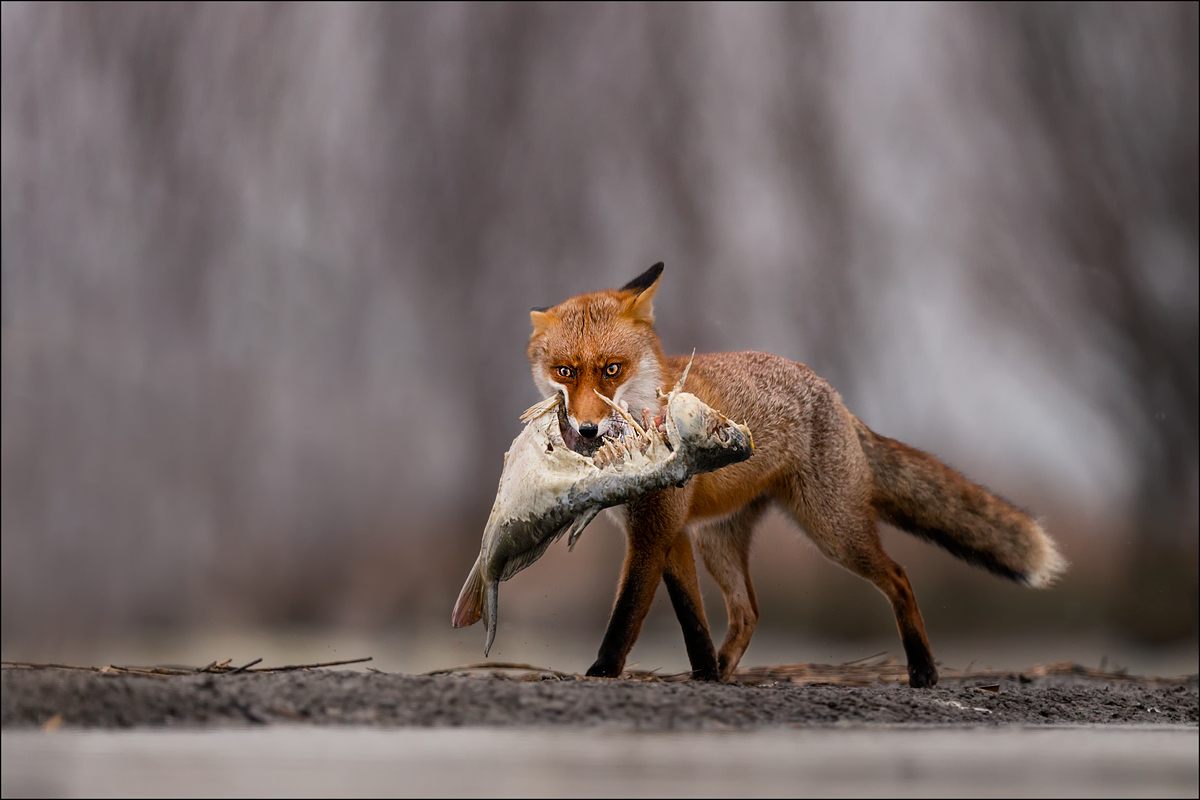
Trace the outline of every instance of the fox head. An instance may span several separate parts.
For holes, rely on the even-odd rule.
[[[546,398],[561,392],[565,402],[567,419],[574,431],[587,440],[606,434],[610,428],[613,411],[596,393],[600,393],[617,404],[625,403],[637,418],[643,408],[657,409],[661,404],[655,393],[661,384],[664,358],[659,340],[654,331],[652,302],[664,265],[660,262],[619,289],[578,295],[550,308],[535,309],[530,313],[533,329],[528,350],[534,382]]]

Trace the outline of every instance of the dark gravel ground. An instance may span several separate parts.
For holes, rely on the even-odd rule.
[[[1198,724],[1198,682],[1196,676],[1174,681],[1105,680],[1075,676],[1014,677],[990,683],[996,691],[977,688],[982,681],[944,679],[935,690],[915,690],[893,684],[853,686],[770,683],[751,685],[621,680],[579,680],[533,675],[515,677],[443,675],[423,676],[369,672],[320,670],[279,673],[171,676],[112,675],[57,669],[5,669],[2,674],[2,726],[7,729],[62,725],[103,728],[292,723],[443,727],[466,726],[541,726],[606,727],[629,730],[709,730],[868,724],[1005,726],[1009,725]]]

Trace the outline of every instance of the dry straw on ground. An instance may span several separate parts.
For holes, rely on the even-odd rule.
[[[106,674],[174,676],[205,674],[269,673],[282,672],[346,665],[372,661],[372,656],[356,659],[276,667],[254,667],[263,660],[259,658],[238,667],[229,666],[232,659],[214,661],[204,667],[156,666],[148,667],[111,665],[100,667],[47,663],[12,661],[4,661],[0,662],[4,669],[58,669],[87,671]]]
[[[813,664],[791,664],[737,669],[734,680],[746,685],[781,683],[860,686],[882,683],[908,684],[907,667],[885,653],[837,665]],[[1023,671],[1003,670],[958,670],[939,667],[941,677],[959,681],[1008,679],[1028,681],[1038,677],[1062,675],[1152,685],[1179,682],[1185,678],[1169,678],[1134,676],[1122,670],[1113,672],[1089,668],[1069,661],[1045,665],[1038,665]],[[488,674],[492,677],[516,680],[593,680],[582,676],[520,663],[484,662],[428,672],[427,675],[451,674],[468,675]],[[680,682],[690,680],[690,672],[659,674],[653,671],[627,670],[623,677],[629,680],[653,682]]]
[[[907,684],[907,668],[885,652],[865,658],[837,665],[815,664],[794,664],[741,668],[735,672],[735,681],[754,686],[778,683],[820,685],[865,686],[879,683]],[[345,660],[274,667],[257,667],[261,658],[237,667],[231,666],[231,659],[212,662],[204,667],[164,666],[123,666],[111,665],[100,667],[13,661],[0,662],[5,670],[77,670],[116,675],[179,676],[203,674],[274,673],[326,668],[369,662],[372,656]],[[1089,668],[1069,661],[1035,666],[1023,671],[1003,670],[958,670],[940,667],[940,677],[957,681],[991,681],[1005,679],[1029,682],[1038,677],[1066,676],[1132,683],[1149,686],[1179,683],[1187,678],[1153,677],[1129,675],[1125,670],[1111,671]],[[558,680],[564,681],[601,680],[524,663],[500,662],[484,662],[430,671],[422,674],[429,676],[440,675],[480,676],[519,681]],[[662,674],[652,671],[631,669],[624,672],[623,679],[644,682],[682,682],[690,680],[689,672]],[[975,687],[989,689],[991,685]]]

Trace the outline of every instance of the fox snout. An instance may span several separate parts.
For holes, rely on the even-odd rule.
[[[585,439],[593,439],[606,434],[611,427],[612,413],[606,406],[602,414],[592,413],[568,413],[568,421],[574,430]]]
[[[580,420],[579,415],[571,412],[569,408],[563,407],[560,412],[560,428],[564,442],[568,448],[584,455],[592,455],[601,444],[601,438],[609,433],[613,428],[612,418],[606,417]]]

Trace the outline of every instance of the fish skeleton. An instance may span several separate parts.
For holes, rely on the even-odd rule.
[[[690,365],[671,392],[658,396],[666,401],[660,423],[645,414],[640,424],[628,411],[602,396],[624,424],[613,425],[617,435],[604,441],[593,455],[578,454],[563,441],[560,416],[561,395],[557,394],[528,409],[521,417],[527,424],[506,453],[497,495],[484,531],[480,552],[451,614],[453,627],[466,627],[484,618],[487,628],[485,658],[494,640],[497,626],[498,585],[538,560],[552,543],[566,534],[571,551],[585,527],[600,511],[676,485],[682,485],[695,474],[712,471],[750,458],[754,448],[748,427],[734,422],[682,389]]]

